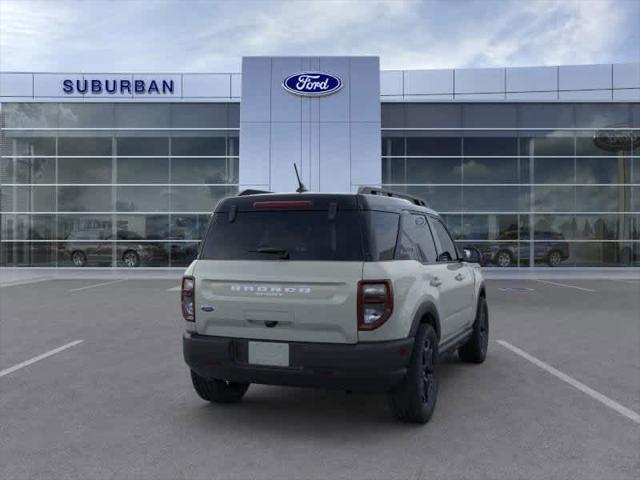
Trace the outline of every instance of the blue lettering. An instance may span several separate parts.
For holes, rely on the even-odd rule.
[[[79,81],[81,80],[76,80],[76,89],[79,93],[84,94],[86,94],[88,91],[88,82],[87,80]],[[81,89],[81,84],[83,84],[83,86]]]
[[[168,81],[164,80],[162,82],[162,94],[169,93],[173,94],[174,88],[174,83],[173,79]]]
[[[63,89],[64,93],[70,94],[73,93],[73,84],[72,80],[68,79],[65,79],[63,82]]]
[[[95,79],[91,81],[91,90],[93,94],[97,94],[102,93],[102,84],[100,80]]]
[[[131,91],[131,82],[128,80],[121,80],[120,83],[120,93],[123,94],[125,93],[125,89],[130,95]]]
[[[112,80],[113,84],[113,86],[111,89],[109,85],[110,80],[105,80],[105,89],[107,93],[112,94],[116,93],[117,89],[117,82],[116,80]]]
[[[134,81],[135,89],[135,93],[140,94],[145,92],[145,84],[143,80],[136,80]]]
[[[148,92],[150,94],[154,92],[159,94],[159,91],[158,86],[155,80],[152,80],[149,85]]]

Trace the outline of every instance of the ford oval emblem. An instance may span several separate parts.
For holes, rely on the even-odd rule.
[[[304,96],[319,96],[328,95],[336,92],[342,88],[343,84],[339,77],[325,73],[319,72],[302,72],[291,75],[285,79],[282,85],[284,89],[293,94]]]

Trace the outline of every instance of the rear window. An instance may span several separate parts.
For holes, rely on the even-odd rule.
[[[330,220],[327,211],[306,211],[260,211],[238,212],[232,222],[228,213],[223,212],[214,214],[205,239],[200,258],[212,260],[276,260],[282,258],[289,260],[363,261],[362,239],[360,230],[359,211],[338,211],[334,219]]]

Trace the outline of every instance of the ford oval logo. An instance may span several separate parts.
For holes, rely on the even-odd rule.
[[[284,89],[293,94],[305,96],[317,96],[328,95],[336,92],[342,88],[343,84],[339,77],[325,73],[319,72],[302,72],[291,75],[285,79],[282,85]]]

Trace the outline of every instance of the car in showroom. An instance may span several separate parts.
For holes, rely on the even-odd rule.
[[[135,232],[126,230],[117,230],[117,242],[112,242],[113,236],[110,230],[88,230],[71,231],[63,245],[63,256],[67,257],[75,267],[83,267],[89,265],[109,265],[115,260],[116,265],[132,268],[144,265],[151,265],[160,264],[167,261],[167,252],[160,243],[147,241],[141,236]]]
[[[491,265],[504,268],[517,266],[529,263],[530,253],[530,245],[528,241],[522,242],[518,241],[517,231],[504,231],[498,238],[496,242],[488,242],[476,243],[472,244],[482,252],[482,262],[483,266]],[[558,267],[570,257],[569,243],[565,241],[563,233],[547,231],[537,231],[533,245],[534,262],[545,262],[549,267]],[[527,232],[521,232],[520,240],[528,240]]]

